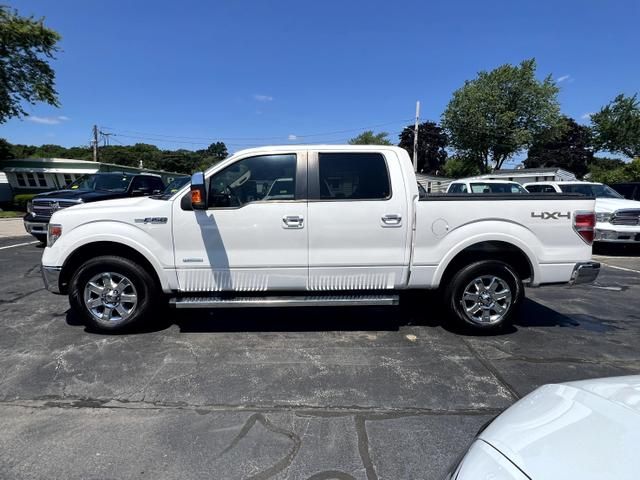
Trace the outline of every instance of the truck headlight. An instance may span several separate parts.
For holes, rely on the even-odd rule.
[[[612,216],[612,214],[610,213],[596,213],[596,221],[598,222],[602,222],[606,223],[610,221]]]
[[[47,241],[47,247],[52,247],[57,240],[62,234],[62,226],[58,224],[48,224]]]
[[[26,204],[26,209],[28,213],[33,213],[33,203],[30,199]]]

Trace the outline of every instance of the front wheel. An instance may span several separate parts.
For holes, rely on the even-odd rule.
[[[473,263],[463,268],[452,277],[445,290],[445,299],[449,310],[455,320],[460,324],[483,330],[497,329],[510,323],[523,298],[524,290],[522,282],[512,267],[501,261],[485,260]]]
[[[113,332],[121,330],[141,320],[151,312],[153,298],[157,298],[160,292],[154,280],[144,268],[128,259],[115,256],[102,256],[88,260],[74,274],[70,283],[69,298],[70,304],[73,310],[82,317],[86,325],[96,330]]]

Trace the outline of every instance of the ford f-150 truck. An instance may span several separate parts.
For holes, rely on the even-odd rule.
[[[241,151],[203,173],[194,174],[190,183],[177,192],[147,197],[112,200],[70,207],[53,214],[42,259],[42,273],[48,290],[69,295],[71,307],[94,329],[116,331],[144,318],[152,320],[166,300],[176,308],[395,305],[402,291],[439,288],[453,320],[480,329],[495,329],[511,321],[524,293],[523,285],[591,282],[598,274],[599,264],[590,260],[595,220],[593,198],[572,195],[454,194],[420,195],[409,155],[402,148],[382,146],[315,146],[266,147]]]
[[[578,181],[569,181],[565,182],[546,182],[528,183],[523,186],[532,193],[551,193],[558,192],[582,194],[595,197],[596,224],[594,241],[599,242],[630,243],[638,244],[640,240],[640,202],[626,199],[616,191],[610,187],[601,183]]]

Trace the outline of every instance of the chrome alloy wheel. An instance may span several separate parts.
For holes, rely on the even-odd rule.
[[[470,321],[477,324],[488,325],[496,324],[502,321],[504,317],[507,313],[512,303],[512,295],[511,290],[507,282],[500,278],[493,275],[483,275],[471,281],[465,288],[460,303],[465,314]]]
[[[138,299],[137,292],[133,284],[128,278],[121,274],[112,272],[103,272],[92,277],[85,286],[84,291],[84,302],[86,307],[92,316],[101,323],[109,323],[122,322],[132,315],[138,303]]]

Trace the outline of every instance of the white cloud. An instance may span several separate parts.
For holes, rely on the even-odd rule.
[[[297,136],[293,134],[291,134],[288,136],[288,140],[290,141],[294,141],[297,140]]]
[[[272,96],[259,94],[254,94],[253,97],[256,101],[263,102],[269,102],[273,101],[274,98]]]
[[[587,112],[582,115],[581,116],[580,118],[584,120],[589,120],[594,113],[595,112]]]
[[[65,116],[45,117],[31,115],[26,117],[26,120],[34,123],[46,125],[56,125],[69,120],[69,118]]]
[[[568,80],[572,80],[570,75],[566,74],[568,75],[564,75],[557,78],[556,81],[559,83],[561,83]]]

